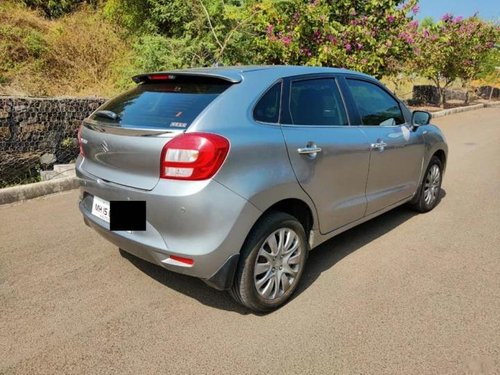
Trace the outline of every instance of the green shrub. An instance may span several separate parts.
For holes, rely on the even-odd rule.
[[[26,48],[31,57],[36,58],[40,58],[45,50],[47,49],[47,44],[41,32],[36,30],[32,30],[25,36],[23,41]]]
[[[179,55],[183,48],[174,40],[156,34],[140,36],[134,44],[133,49],[135,56],[135,64],[139,70],[143,72],[152,71],[157,71],[175,68],[179,68],[183,66],[182,58]]]
[[[56,18],[72,12],[78,8],[82,3],[86,3],[95,6],[98,4],[98,0],[21,0],[22,3],[29,7],[33,9],[39,10],[43,13],[45,17],[50,18]]]

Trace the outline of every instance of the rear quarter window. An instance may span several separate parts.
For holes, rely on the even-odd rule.
[[[253,115],[255,120],[260,122],[273,123],[278,123],[279,121],[281,98],[282,83],[278,82],[269,89],[261,98],[258,102],[254,109]]]
[[[155,129],[187,129],[197,116],[217,97],[232,84],[221,80],[212,79],[199,82],[187,81],[189,82],[174,82],[142,83],[131,90],[109,101],[99,110],[112,112],[119,116],[114,120],[100,115],[98,110],[90,118],[93,120],[105,123],[110,126]]]

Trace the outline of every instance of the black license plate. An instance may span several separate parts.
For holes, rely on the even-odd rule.
[[[110,201],[110,231],[146,231],[146,201]]]

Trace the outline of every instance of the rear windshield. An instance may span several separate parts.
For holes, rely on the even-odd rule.
[[[206,79],[201,82],[182,82],[174,81],[170,82],[144,83],[117,97],[108,102],[91,116],[93,120],[107,123],[111,126],[141,128],[171,128],[186,129],[200,113],[219,95],[228,88],[231,84],[225,81],[214,79]],[[104,115],[100,111],[110,111],[117,115],[114,119]]]

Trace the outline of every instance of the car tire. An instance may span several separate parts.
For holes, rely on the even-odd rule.
[[[287,302],[296,289],[301,279],[309,251],[309,247],[304,228],[296,218],[288,214],[280,212],[272,212],[260,220],[252,230],[243,246],[233,286],[229,291],[230,295],[239,303],[256,312],[267,312],[277,309]]]
[[[443,167],[441,160],[435,156],[433,156],[428,165],[421,183],[414,199],[410,203],[411,208],[419,212],[424,213],[429,211],[436,207],[440,200],[441,194],[442,175]]]

